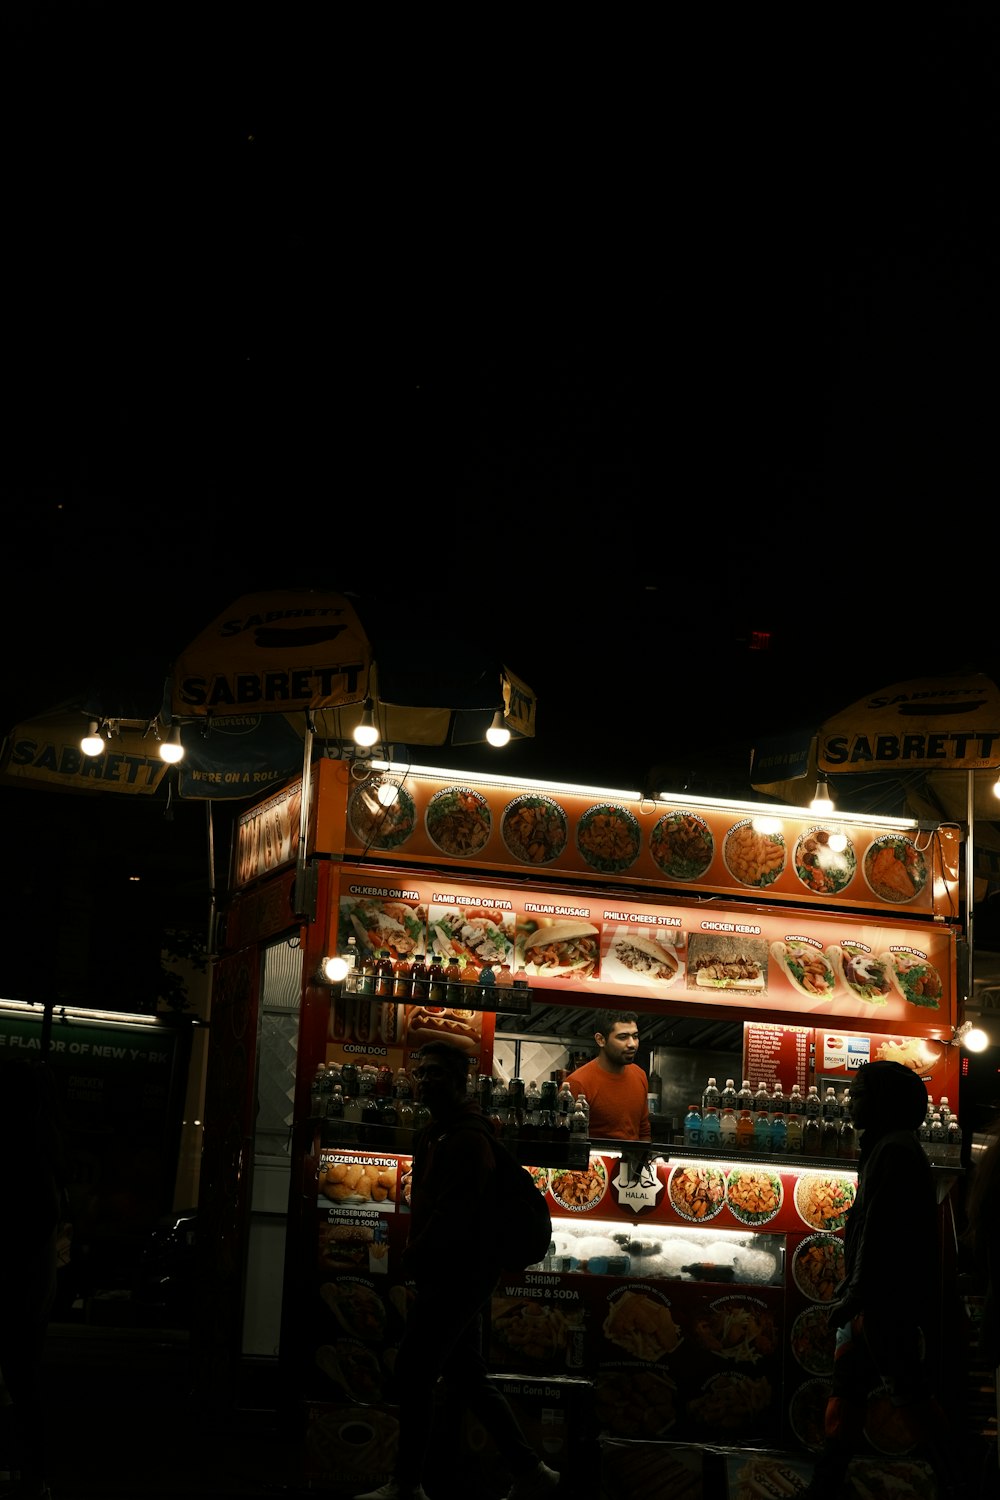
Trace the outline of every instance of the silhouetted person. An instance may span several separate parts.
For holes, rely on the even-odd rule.
[[[56,1292],[57,1234],[65,1192],[65,1175],[50,1071],[45,1063],[15,1059],[0,1061],[0,1180],[4,1196],[4,1217],[0,1240],[0,1369],[11,1405],[0,1409],[0,1457],[21,1482],[11,1493],[26,1500],[42,1500],[50,1494],[45,1479],[48,1418],[41,1388],[40,1372],[45,1336]]]
[[[418,1098],[430,1110],[431,1120],[415,1138],[410,1192],[411,1220],[402,1269],[415,1285],[394,1367],[399,1402],[400,1432],[394,1479],[355,1500],[428,1500],[421,1483],[431,1434],[436,1381],[442,1377],[456,1404],[472,1412],[494,1440],[502,1462],[514,1476],[507,1500],[543,1500],[556,1492],[560,1475],[541,1462],[527,1441],[503,1392],[490,1380],[482,1350],[482,1321],[502,1269],[497,1255],[495,1159],[488,1132],[468,1123],[470,1115],[482,1119],[478,1103],[467,1098],[468,1057],[448,1042],[430,1042],[420,1050],[413,1074]],[[447,1451],[455,1463],[454,1434],[447,1436]]]
[[[971,1251],[973,1266],[984,1292],[982,1317],[979,1327],[979,1351],[983,1359],[994,1371],[994,1388],[998,1414],[1000,1418],[1000,1282],[1000,1119],[991,1126],[989,1143],[972,1164],[965,1200],[966,1225],[962,1238]],[[997,1464],[997,1454],[992,1463]]]
[[[863,1066],[851,1080],[851,1111],[860,1136],[858,1188],[844,1231],[845,1278],[836,1291],[828,1318],[837,1331],[831,1395],[825,1411],[825,1440],[806,1497],[838,1496],[851,1458],[860,1454],[910,1454],[927,1459],[934,1469],[940,1497],[965,1494],[957,1466],[959,1445],[935,1393],[925,1357],[924,1327],[939,1313],[941,1297],[938,1215],[931,1168],[917,1132],[927,1113],[927,1090],[916,1074],[897,1062],[879,1061]]]

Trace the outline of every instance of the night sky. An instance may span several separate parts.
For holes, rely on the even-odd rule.
[[[7,544],[6,727],[96,682],[125,681],[156,702],[167,665],[190,638],[243,592],[296,585],[347,591],[443,653],[470,639],[496,651],[538,694],[538,738],[511,751],[510,773],[638,787],[657,764],[679,779],[746,766],[754,736],[830,712],[886,682],[942,670],[1000,671],[994,599],[998,297],[996,17],[985,7],[842,34],[661,39],[656,65],[639,37],[581,38],[573,64],[544,36],[488,77],[479,63],[441,75],[432,44],[305,32],[284,6],[250,6],[225,25],[114,4],[7,4],[0,22],[6,34],[5,433],[0,462]],[[121,836],[132,859],[202,815],[182,806],[170,830],[147,808]],[[0,791],[37,844],[53,798]]]

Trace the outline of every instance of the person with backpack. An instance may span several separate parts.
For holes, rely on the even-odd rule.
[[[414,1139],[410,1200],[410,1231],[401,1266],[413,1289],[394,1366],[399,1406],[399,1439],[393,1479],[355,1500],[429,1500],[421,1483],[431,1445],[436,1383],[442,1378],[455,1405],[471,1412],[488,1432],[513,1480],[506,1500],[544,1500],[557,1490],[561,1476],[542,1462],[529,1444],[505,1395],[490,1379],[483,1351],[483,1318],[504,1266],[501,1245],[502,1199],[497,1151],[506,1149],[494,1139],[476,1101],[467,1096],[468,1056],[450,1043],[434,1041],[419,1050],[413,1071],[418,1100],[427,1106],[431,1118]]]

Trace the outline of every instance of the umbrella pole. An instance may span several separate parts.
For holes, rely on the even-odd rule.
[[[965,883],[966,923],[965,921],[967,949],[966,1004],[970,1003],[974,994],[974,953],[973,936],[974,914],[974,840],[975,818],[975,772],[970,768],[967,772],[967,815],[968,831],[966,844]]]
[[[296,866],[295,895],[295,916],[307,918],[307,841],[311,795],[311,774],[313,746],[315,734],[312,713],[306,709],[306,727],[304,737],[302,787],[299,814],[300,818],[299,841]]]

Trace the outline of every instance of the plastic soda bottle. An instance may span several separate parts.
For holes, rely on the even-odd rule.
[[[718,1108],[720,1101],[720,1092],[717,1086],[717,1081],[714,1076],[710,1076],[702,1096],[702,1109],[703,1111],[710,1107],[714,1107]]]
[[[701,1143],[704,1150],[719,1151],[721,1144],[720,1121],[718,1110],[715,1106],[709,1105],[705,1109],[702,1119],[701,1132]]]
[[[684,1141],[685,1146],[700,1147],[702,1136],[702,1121],[700,1112],[697,1105],[692,1103],[689,1107],[683,1123]]]
[[[801,1155],[803,1151],[804,1131],[804,1121],[802,1115],[789,1113],[786,1122],[787,1152],[791,1154]]]
[[[755,1152],[770,1153],[772,1148],[771,1123],[768,1111],[765,1107],[756,1111],[754,1118],[754,1135],[753,1148]]]
[[[755,1135],[754,1117],[749,1109],[744,1109],[738,1114],[736,1124],[736,1143],[737,1151],[749,1152],[754,1149]]]
[[[723,1089],[721,1090],[719,1104],[720,1110],[731,1109],[735,1110],[736,1106],[737,1096],[733,1078],[727,1078]]]
[[[779,1111],[775,1111],[771,1121],[771,1150],[773,1154],[787,1155],[787,1125],[785,1115]]]
[[[722,1111],[720,1119],[720,1149],[726,1153],[731,1153],[737,1149],[737,1116],[734,1108],[728,1107]]]

